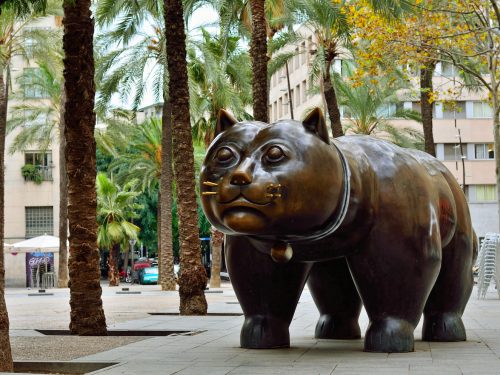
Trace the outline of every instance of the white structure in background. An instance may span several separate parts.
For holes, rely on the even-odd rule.
[[[33,146],[23,151],[9,155],[8,150],[17,133],[10,133],[6,139],[5,168],[5,242],[9,244],[41,235],[46,234],[58,236],[59,220],[59,168],[58,140],[54,139],[48,150],[42,151]],[[59,257],[58,249],[51,252],[40,252],[6,247],[5,254],[6,286],[26,287],[30,284],[30,265],[39,261],[48,262],[51,268],[57,270]],[[10,96],[9,105],[10,109],[16,103],[12,96],[21,89],[17,84],[17,78],[26,70],[35,70],[39,68],[31,61],[27,61],[21,54],[13,57],[11,64],[13,92]],[[44,17],[30,24],[28,28],[54,28],[62,25],[60,17]],[[26,164],[32,164],[38,169],[42,176],[42,180],[39,184],[21,175],[21,168]],[[30,101],[43,101],[48,96],[38,87],[27,85],[24,90]],[[26,45],[34,42],[26,38]],[[26,122],[24,126],[29,127],[30,123]]]
[[[488,233],[482,241],[477,263],[479,267],[479,271],[477,284],[478,292],[478,298],[485,299],[487,291],[493,279],[499,297],[500,299],[500,234],[494,233]]]
[[[497,232],[499,227],[496,192],[492,110],[487,102],[487,92],[467,92],[463,90],[459,98],[448,98],[443,94],[440,100],[455,99],[457,110],[451,110],[444,105],[443,101],[436,102],[434,106],[433,130],[437,156],[454,175],[459,184],[463,185],[469,203],[474,229],[481,239],[487,232]],[[290,93],[288,88],[286,69],[282,68],[270,78],[269,113],[270,122],[290,118],[290,101],[293,107],[294,119],[300,121],[308,109],[323,105],[320,94],[309,92],[310,84],[309,71],[313,53],[317,49],[314,34],[304,26],[297,30],[304,38],[296,44],[284,47],[283,51],[294,51],[298,54],[288,61],[288,77],[290,81]],[[453,80],[458,74],[452,65],[439,63],[436,68],[433,87],[439,87],[443,93],[453,85]],[[395,113],[397,108],[405,108],[420,111],[420,102],[416,99],[401,98],[400,102],[387,105],[387,113]],[[422,129],[421,123],[395,118],[390,121],[395,125],[408,126]],[[336,59],[332,67],[342,75],[344,60]],[[463,154],[461,153],[458,136],[460,130]],[[462,155],[464,159],[465,168],[462,168]],[[340,108],[343,117],[344,109]]]

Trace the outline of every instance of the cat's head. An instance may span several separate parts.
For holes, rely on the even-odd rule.
[[[342,179],[342,169],[337,155],[329,144],[328,134],[323,116],[319,109],[315,109],[303,122],[284,120],[271,124],[254,121],[238,122],[224,110],[219,115],[216,131],[217,136],[208,149],[201,171],[200,179],[203,209],[209,221],[219,230],[228,234],[273,235],[306,234],[321,228],[337,207]]]

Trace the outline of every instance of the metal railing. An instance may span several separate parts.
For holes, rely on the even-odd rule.
[[[36,172],[39,176],[30,175],[28,176],[24,176],[26,182],[27,181],[53,181],[52,167],[50,166],[45,166],[37,165],[36,167],[35,165],[36,171]]]

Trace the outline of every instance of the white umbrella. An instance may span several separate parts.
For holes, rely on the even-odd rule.
[[[11,245],[11,248],[19,250],[23,250],[29,252],[55,252],[59,251],[59,238],[54,236],[48,235],[43,235],[22,241]]]

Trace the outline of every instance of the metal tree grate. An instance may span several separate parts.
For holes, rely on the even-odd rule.
[[[497,292],[500,299],[500,285],[499,281],[500,275],[500,260],[496,260],[500,258],[500,234],[494,233],[487,233],[481,244],[480,252],[479,253],[477,263],[479,270],[477,286],[478,290],[478,298],[484,299],[492,280],[495,282]]]

